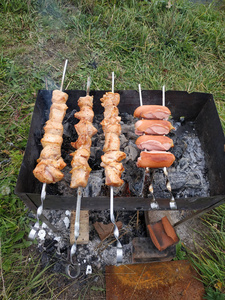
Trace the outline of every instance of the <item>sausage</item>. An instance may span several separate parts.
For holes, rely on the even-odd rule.
[[[173,163],[175,161],[175,157],[172,153],[168,152],[160,151],[153,151],[149,152],[143,151],[138,159],[137,163],[137,167],[146,168],[146,167],[153,168],[157,168],[170,167]]]
[[[155,119],[168,120],[169,116],[171,115],[171,111],[165,106],[157,105],[141,105],[143,106],[139,106],[134,112],[134,117],[142,118],[147,119]]]
[[[140,120],[135,123],[135,134],[140,135],[144,134],[155,135],[165,135],[169,133],[174,128],[170,122],[166,120]]]
[[[136,140],[136,144],[139,149],[144,150],[153,151],[151,150],[160,151],[166,151],[170,149],[170,148],[174,146],[173,141],[173,140],[168,137],[164,136],[150,135],[145,135],[138,137],[138,139]]]

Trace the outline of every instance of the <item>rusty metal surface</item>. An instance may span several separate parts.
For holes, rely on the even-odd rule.
[[[155,263],[139,264],[115,266],[106,266],[106,300],[159,300],[198,300],[203,299],[204,291],[204,285],[198,280],[198,276],[195,270],[193,269],[188,261],[184,260],[185,261],[176,261]]]

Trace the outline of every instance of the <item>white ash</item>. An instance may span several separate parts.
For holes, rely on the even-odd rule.
[[[58,265],[53,267],[53,272],[56,268],[60,272],[64,272],[66,266],[69,262],[69,257],[70,245],[69,241],[70,231],[64,221],[68,214],[68,211],[58,210],[44,210],[44,214],[59,232],[57,234],[45,226],[45,230],[41,229],[40,233],[37,237],[38,247],[42,253],[43,257],[43,265],[54,264]],[[90,239],[87,245],[77,245],[77,250],[74,259],[78,263],[85,268],[89,265],[93,268],[101,269],[106,265],[116,265],[117,261],[116,260],[117,251],[116,242],[114,239],[113,235],[104,241],[101,241],[93,225],[97,221],[107,224],[111,222],[108,211],[93,212],[89,211],[89,225]],[[137,236],[146,236],[146,229],[144,221],[144,213],[140,211],[140,219],[138,232],[135,227],[136,221],[136,212],[119,212],[115,214],[116,220],[121,220],[124,225],[120,234],[124,233],[124,235],[119,238],[122,244],[123,254],[123,264],[127,264],[132,262],[132,239]],[[47,233],[44,239],[41,234],[43,230]]]

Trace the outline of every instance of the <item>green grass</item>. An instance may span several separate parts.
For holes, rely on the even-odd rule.
[[[13,193],[26,144],[37,91],[46,87],[46,82],[50,90],[60,84],[64,62],[67,57],[69,61],[65,84],[70,89],[84,89],[88,75],[92,76],[92,89],[102,90],[111,88],[111,71],[115,72],[115,89],[137,89],[140,82],[143,89],[160,89],[165,83],[166,89],[213,93],[223,128],[225,129],[224,89],[225,67],[225,55],[224,6],[208,5],[194,5],[187,1],[175,1],[171,8],[167,8],[168,1],[159,0],[145,1],[73,0],[69,1],[43,0],[36,1],[4,0],[0,2],[0,127],[1,157],[0,174],[1,183],[0,192],[0,232],[3,274],[5,279],[5,289],[8,297],[12,297],[14,289],[18,288],[18,284],[10,280],[15,265],[25,273],[29,269],[23,252],[29,245],[26,237],[29,230],[27,213],[22,202]],[[19,289],[17,295],[29,299],[33,287],[29,279],[26,284],[32,288]],[[215,283],[221,279],[218,272],[214,277],[215,281],[204,283],[215,291]],[[207,279],[211,273],[206,268],[201,270]],[[38,299],[38,291],[33,298]],[[214,261],[216,267],[218,257]]]
[[[203,221],[207,228],[206,233],[201,233],[202,238],[205,242],[205,247],[199,247],[199,253],[191,253],[190,259],[192,263],[195,267],[198,273],[199,273],[209,295],[214,295],[214,298],[210,299],[217,299],[216,296],[218,296],[218,299],[225,299],[225,206],[223,205],[208,213],[204,216]]]

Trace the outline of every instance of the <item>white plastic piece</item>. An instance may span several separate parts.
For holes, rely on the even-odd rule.
[[[92,269],[91,265],[87,265],[86,271],[86,275],[91,274],[92,274]]]
[[[69,218],[71,215],[71,211],[67,210],[65,212],[65,216],[66,214]]]

